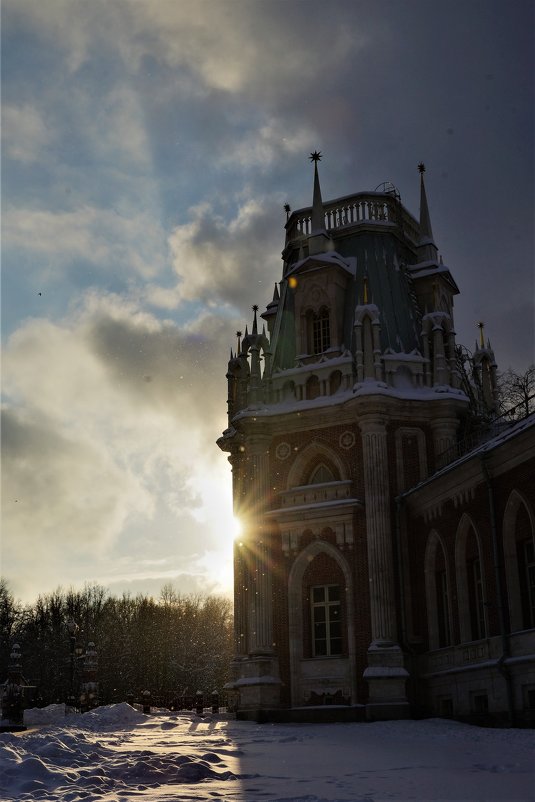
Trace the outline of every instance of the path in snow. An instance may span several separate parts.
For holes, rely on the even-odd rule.
[[[419,721],[310,725],[257,724],[224,720],[210,714],[201,719],[192,714],[160,714],[148,717],[123,704],[100,708],[89,714],[68,716],[60,725],[42,726],[22,734],[0,734],[0,802],[39,800],[58,802],[172,802],[179,800],[227,800],[231,802],[325,802],[376,802],[386,800],[535,800],[534,731],[485,729],[437,719]]]

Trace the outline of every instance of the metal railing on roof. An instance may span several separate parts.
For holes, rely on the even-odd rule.
[[[502,434],[520,421],[524,420],[532,414],[532,402],[535,403],[535,393],[514,406],[509,408],[497,416],[481,422],[478,427],[471,432],[465,437],[437,456],[436,470],[440,470],[453,462],[469,453],[494,438]]]

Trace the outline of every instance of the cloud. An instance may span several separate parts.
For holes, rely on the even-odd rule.
[[[4,246],[37,253],[46,258],[42,263],[42,277],[46,278],[62,272],[61,267],[78,259],[90,263],[103,272],[120,266],[131,275],[136,275],[146,279],[152,277],[164,268],[166,255],[165,236],[160,224],[150,213],[140,212],[126,216],[116,211],[90,206],[84,206],[70,211],[55,211],[20,208],[6,209],[3,216]]]
[[[9,157],[24,164],[30,164],[43,158],[45,150],[52,140],[51,130],[46,124],[38,109],[30,104],[22,105],[5,105],[2,111],[2,137],[4,144],[4,153]]]
[[[40,560],[53,551],[55,546],[84,555],[102,549],[124,524],[130,515],[150,515],[152,502],[143,485],[131,473],[121,470],[103,444],[90,439],[80,431],[69,434],[44,416],[34,415],[30,418],[16,409],[4,409],[2,416],[2,446],[5,460],[2,478],[2,488],[4,524],[3,529],[8,548],[11,537],[16,536],[18,550],[31,550],[33,559],[38,555]]]
[[[205,203],[190,210],[191,222],[176,227],[170,237],[169,242],[174,268],[180,280],[176,290],[180,301],[200,300],[214,308],[221,303],[243,309],[252,302],[268,303],[271,299],[273,284],[280,279],[280,251],[283,214],[281,201],[272,197],[244,199],[234,218],[227,221],[215,211],[212,205]]]
[[[286,124],[280,119],[270,118],[257,129],[253,129],[241,139],[230,144],[228,149],[221,157],[221,162],[227,164],[232,163],[242,168],[260,167],[264,172],[270,169],[275,161],[282,159],[289,155],[306,153],[307,149],[312,148],[316,141],[317,135],[310,126],[298,125],[289,130]]]
[[[114,582],[114,572],[105,566],[122,565],[121,582],[139,577],[139,558],[162,559],[164,568],[150,572],[153,579],[177,576],[190,570],[211,587],[216,579],[208,573],[209,555],[221,550],[221,528],[226,512],[230,515],[230,487],[225,458],[214,443],[225,425],[225,381],[226,349],[222,335],[227,323],[212,319],[207,336],[194,326],[184,331],[169,321],[159,320],[116,297],[91,294],[80,310],[59,323],[35,319],[21,326],[8,341],[3,362],[5,401],[3,416],[3,569],[20,584],[47,571],[52,585],[86,578],[90,571],[100,581],[105,576]]]
[[[306,91],[322,77],[333,75],[347,57],[366,46],[369,38],[362,24],[349,26],[343,9],[336,4],[329,10],[328,24],[318,26],[314,20],[316,14],[325,15],[324,3],[310,1],[307,5],[280,3],[251,3],[247,0],[220,2],[214,0],[148,0],[110,4],[101,1],[74,5],[67,0],[51,0],[44,6],[31,0],[8,3],[11,19],[32,29],[34,34],[47,40],[63,51],[68,71],[76,74],[101,51],[120,53],[124,63],[133,74],[146,67],[146,59],[151,58],[174,69],[190,71],[207,88],[232,93],[261,91],[266,98]]]

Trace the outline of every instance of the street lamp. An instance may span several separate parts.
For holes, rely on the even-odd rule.
[[[97,680],[98,662],[98,654],[94,642],[90,642],[87,647],[84,658],[84,681],[82,687],[82,696],[84,696],[84,701],[83,708],[88,710],[98,706],[98,684]]]
[[[71,618],[67,620],[66,625],[69,634],[70,652],[70,672],[69,695],[67,702],[72,708],[74,705],[74,674],[75,660],[76,638],[79,628],[74,619]]]

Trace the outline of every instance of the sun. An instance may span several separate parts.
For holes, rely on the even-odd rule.
[[[243,529],[240,519],[233,515],[230,522],[229,528],[232,541],[234,541],[241,536]]]

